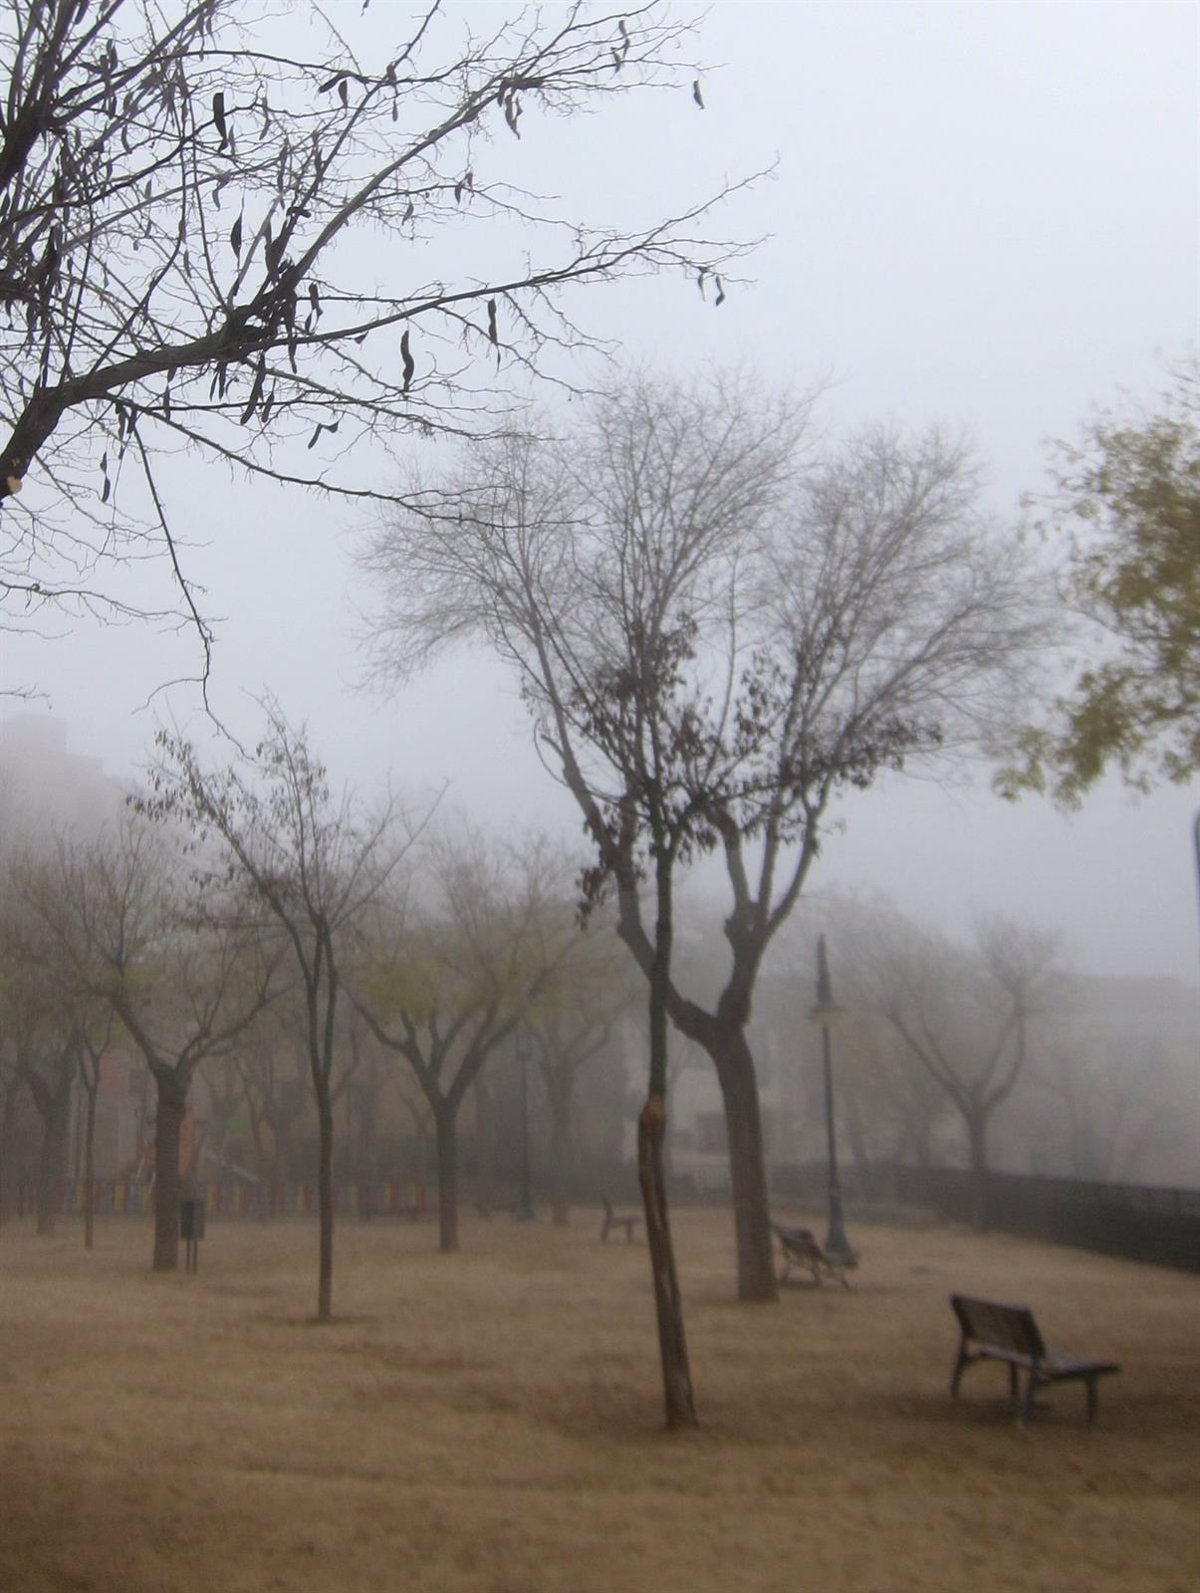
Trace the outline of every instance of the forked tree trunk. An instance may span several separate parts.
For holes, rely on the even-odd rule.
[[[456,1115],[454,1106],[442,1103],[435,1111],[436,1145],[438,1186],[439,1250],[444,1253],[457,1252],[459,1248],[457,1168]]]
[[[186,1110],[186,1087],[169,1069],[155,1070],[157,1097],[155,1151],[154,1227],[153,1272],[177,1271],[179,1236],[181,1187],[180,1158],[182,1127]]]

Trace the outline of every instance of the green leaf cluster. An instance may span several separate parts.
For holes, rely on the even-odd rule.
[[[1185,784],[1200,771],[1200,359],[1179,369],[1177,385],[1159,411],[1133,423],[1104,414],[1086,428],[1082,445],[1057,449],[1055,492],[1047,525],[1055,535],[1068,535],[1068,599],[1085,623],[1095,657],[1084,662],[1069,692],[1056,700],[1050,724],[1028,727],[1018,739],[1010,765],[996,777],[1001,793],[1013,797],[1022,790],[1046,791],[1070,806],[1111,767],[1140,790],[1162,779]]]

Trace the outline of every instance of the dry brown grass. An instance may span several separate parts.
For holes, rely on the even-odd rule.
[[[210,1226],[198,1277],[149,1275],[150,1231],[140,1223],[108,1222],[87,1257],[73,1228],[40,1243],[25,1228],[0,1233],[0,1582],[3,1593],[260,1593],[276,1589],[323,1593],[629,1593],[896,1592],[945,1589],[1195,1593],[1200,1584],[1200,1278],[994,1236],[983,1239],[935,1228],[856,1228],[865,1258],[856,1289],[790,1290],[778,1309],[734,1304],[731,1225],[719,1212],[680,1212],[676,1224],[702,1430],[679,1438],[663,1434],[645,1249],[598,1243],[590,1213],[572,1231],[467,1222],[460,1257],[434,1255],[429,1227],[342,1227],[338,1232],[334,1324],[313,1326],[315,1227]],[[1126,1364],[1102,1389],[1100,1428],[1084,1428],[1080,1386],[1058,1389],[1028,1434],[1007,1421],[1000,1367],[970,1372],[958,1405],[946,1393],[956,1336],[945,1296],[953,1288],[1032,1302],[1052,1339]]]

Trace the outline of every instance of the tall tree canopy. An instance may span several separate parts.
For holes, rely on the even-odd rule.
[[[976,743],[1013,699],[1042,631],[1022,548],[977,512],[972,464],[963,449],[935,431],[913,440],[876,428],[819,457],[808,446],[807,405],[739,382],[710,380],[690,386],[630,380],[556,436],[528,438],[467,461],[452,488],[459,500],[444,516],[403,516],[378,536],[367,557],[381,602],[378,636],[382,668],[403,672],[458,638],[481,637],[518,671],[545,759],[574,795],[598,851],[598,880],[616,885],[621,935],[678,1029],[709,1052],[721,1083],[729,1134],[741,1297],[775,1297],[757,1085],[747,1035],[755,982],[767,946],[798,900],[840,792],[869,785],[879,771]],[[730,957],[724,985],[711,1005],[692,998],[670,969],[670,869],[707,850],[723,856],[731,895],[721,922]],[[652,1033],[651,1098],[665,1081],[665,1035]],[[654,881],[654,909],[645,905],[643,882]]]
[[[310,747],[307,729],[290,725],[277,702],[264,702],[266,726],[262,742],[224,767],[207,768],[189,741],[165,731],[158,734],[159,760],[152,773],[152,793],[138,804],[159,821],[182,822],[204,843],[194,881],[205,892],[222,885],[247,904],[240,916],[259,916],[277,932],[276,956],[286,960],[302,989],[304,1043],[318,1117],[318,1195],[320,1216],[317,1319],[325,1322],[332,1315],[334,1078],[338,1036],[338,1010],[345,945],[398,868],[415,832],[400,809],[390,799],[376,815],[365,816],[351,792],[335,795],[324,766]]]

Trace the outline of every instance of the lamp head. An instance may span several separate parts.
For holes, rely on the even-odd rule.
[[[829,971],[826,941],[823,934],[818,937],[817,950],[817,970],[816,1003],[810,1010],[809,1016],[815,1023],[827,1023],[843,1014],[843,1010],[834,1003]]]

